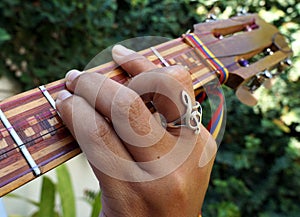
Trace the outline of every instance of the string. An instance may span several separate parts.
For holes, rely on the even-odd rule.
[[[39,167],[45,166],[45,165],[62,156],[70,152],[73,148],[70,147],[70,148],[62,150],[62,151],[55,155],[36,165]],[[0,188],[10,183],[27,174],[32,172],[33,170],[34,169],[30,168],[24,171],[25,172],[20,173],[17,175],[4,181],[5,182],[0,183]]]
[[[4,155],[8,155],[11,151],[12,152],[17,149],[23,146],[25,146],[48,135],[54,133],[55,133],[61,129],[66,128],[66,126],[62,125],[62,126],[55,128],[54,129],[47,132],[47,133],[42,134],[38,133],[40,134],[35,134],[32,136],[37,135],[38,135],[37,137],[33,138],[30,140],[23,142],[23,144],[21,145],[16,146],[1,153],[0,158],[1,160],[0,161],[5,159],[6,158],[8,157]]]
[[[47,120],[47,119],[56,117],[56,115],[53,115],[47,108],[47,111],[41,113],[28,118],[27,120],[18,121],[17,123],[14,123],[13,127],[17,132],[20,131],[16,128],[20,127],[18,128],[20,129],[24,126],[28,124],[28,122],[33,121],[36,117],[36,119],[40,119],[42,120],[41,123],[43,120]],[[5,127],[1,129],[0,128],[0,133],[4,133],[2,132],[8,132],[6,128]],[[0,134],[0,139],[5,137]],[[38,124],[41,122],[37,122]]]

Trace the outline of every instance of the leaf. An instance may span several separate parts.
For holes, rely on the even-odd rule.
[[[39,217],[39,213],[38,212],[36,212],[31,215],[31,217]],[[54,212],[54,217],[60,217],[60,215],[58,214],[58,212]],[[19,216],[9,216],[9,217],[19,217]],[[21,217],[21,216],[20,216]],[[47,216],[48,217],[48,216]]]
[[[101,199],[101,191],[99,191],[99,192],[96,196],[93,203],[92,208],[92,210],[91,217],[98,217],[102,208]]]
[[[75,198],[70,175],[66,166],[63,164],[56,169],[56,173],[58,181],[57,184],[57,189],[60,196],[62,209],[62,216],[65,217],[72,217],[76,216]]]
[[[55,193],[56,193],[55,189],[55,185],[51,180],[50,178],[46,177],[44,177],[43,180],[41,193],[40,198],[40,204],[39,211],[37,215],[39,217],[46,217],[44,216],[50,217],[54,217],[55,211]]]
[[[11,37],[7,31],[5,29],[1,28],[0,29],[0,44],[3,42],[11,39]]]
[[[12,193],[9,194],[5,196],[7,197],[16,199],[20,199],[28,203],[37,207],[39,206],[39,203],[24,196],[19,195]]]

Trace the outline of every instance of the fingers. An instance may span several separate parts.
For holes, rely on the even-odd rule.
[[[76,139],[83,151],[87,156],[87,157],[93,161],[101,160],[99,159],[95,159],[95,156],[102,157],[101,161],[103,161],[109,158],[103,157],[104,153],[111,152],[120,157],[132,161],[132,159],[127,151],[123,146],[119,139],[116,135],[114,131],[107,121],[100,115],[82,98],[78,96],[72,94],[64,90],[59,93],[56,101],[56,105],[60,115],[66,125]]]
[[[100,74],[94,73],[83,73],[76,70],[71,70],[66,76],[66,85],[68,89],[75,94],[84,98],[90,105],[96,109],[99,113],[108,118],[112,121],[114,115],[118,115],[118,113],[127,117],[131,120],[135,120],[145,118],[143,121],[149,122],[149,118],[151,114],[148,110],[139,96],[132,90]]]
[[[98,113],[81,97],[75,95],[71,95],[68,91],[63,91],[59,93],[56,103],[56,106],[64,122],[73,134],[87,158],[97,176],[102,182],[108,184],[112,182],[111,177],[123,180],[134,180],[137,178],[143,178],[145,173],[139,166],[133,158],[135,156],[128,152],[128,151],[119,138],[109,123]],[[141,155],[140,160],[144,160]]]
[[[82,73],[76,70],[73,70],[67,74],[66,79],[67,80],[66,85],[70,91],[83,98],[102,115],[109,119],[118,135],[127,146],[128,149],[137,161],[143,161],[153,159],[157,152],[159,152],[163,149],[168,149],[169,143],[158,145],[165,137],[166,131],[151,113],[137,93],[130,89],[102,75],[95,73]],[[140,155],[143,151],[144,155]]]
[[[145,57],[139,54],[132,50],[128,49],[123,46],[119,45],[115,45],[112,50],[112,54],[113,58],[117,64],[118,64],[128,73],[132,76],[135,76],[143,72],[149,71],[157,68],[157,66]]]

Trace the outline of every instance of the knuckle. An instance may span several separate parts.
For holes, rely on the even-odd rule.
[[[175,198],[179,201],[181,201],[183,202],[188,200],[188,186],[186,178],[185,180],[185,175],[178,171],[174,173],[170,177],[172,181],[170,182],[169,183],[170,187],[172,190],[170,197]]]
[[[180,65],[175,65],[168,68],[167,73],[173,78],[181,84],[185,85],[183,86],[188,86],[192,84],[192,81],[190,73],[184,66]]]
[[[121,115],[125,115],[127,116],[129,111],[136,107],[140,102],[136,102],[141,98],[132,90],[127,88],[125,89],[120,90],[116,96],[113,101],[112,108]]]
[[[96,129],[92,131],[90,135],[92,140],[94,141],[98,141],[99,139],[103,140],[111,134],[111,130],[110,130],[109,126],[108,126],[105,124],[102,124],[98,125]]]

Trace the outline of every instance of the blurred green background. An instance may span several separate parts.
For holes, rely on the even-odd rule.
[[[94,56],[105,48],[119,41],[138,36],[161,36],[171,38],[178,37],[187,30],[192,28],[193,24],[203,22],[209,13],[214,13],[220,18],[227,18],[244,9],[251,13],[257,13],[267,21],[277,26],[283,34],[287,36],[294,51],[293,66],[280,75],[272,89],[260,91],[260,100],[258,105],[253,108],[242,105],[235,97],[232,91],[225,89],[227,108],[227,125],[225,135],[219,150],[203,210],[203,217],[238,217],[242,216],[275,217],[287,217],[300,216],[300,65],[300,29],[300,3],[295,0],[257,0],[247,1],[179,0],[175,1],[167,0],[90,0],[86,1],[74,0],[65,1],[61,0],[44,1],[40,0],[27,1],[15,0],[0,0],[0,76],[5,75],[18,81],[23,90],[29,89],[62,78],[67,70],[74,68],[82,69]],[[49,180],[45,180],[45,185],[49,184]],[[88,197],[95,198],[99,201],[98,197]]]

